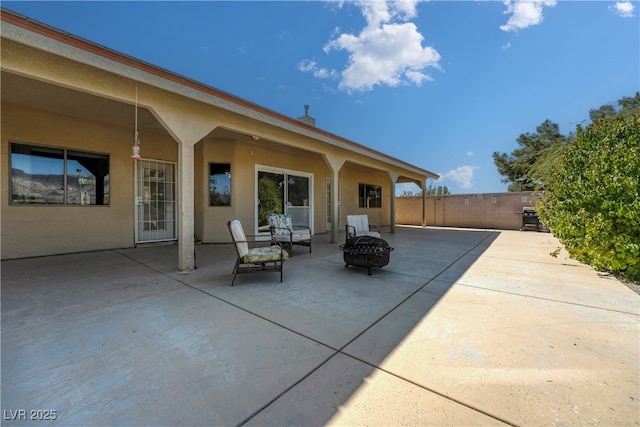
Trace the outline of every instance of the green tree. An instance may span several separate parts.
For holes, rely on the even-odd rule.
[[[640,280],[640,112],[639,103],[624,102],[619,110],[610,113],[609,108],[601,108],[597,114],[590,115],[597,120],[585,128],[578,126],[576,138],[571,141],[558,162],[556,172],[545,187],[545,195],[536,208],[543,222],[564,245],[571,256],[598,269],[624,275],[632,280]]]
[[[426,195],[432,195],[451,194],[450,191],[447,186],[441,186],[435,187],[431,185],[430,184],[426,191]]]
[[[267,224],[267,215],[270,213],[283,213],[283,195],[278,183],[271,179],[270,176],[265,174],[258,180],[259,194],[261,195],[258,213],[259,224],[262,225]]]
[[[530,191],[542,188],[549,177],[547,175],[553,168],[551,164],[547,167],[531,170],[541,158],[548,162],[552,162],[554,158],[566,143],[568,139],[560,133],[558,124],[546,120],[537,127],[535,133],[521,134],[517,140],[519,147],[510,154],[494,152],[493,158],[500,174],[504,176],[503,183],[509,184],[508,191]]]
[[[630,114],[640,109],[640,92],[636,92],[635,96],[631,97],[624,97],[617,101],[618,109],[616,109],[613,105],[609,104],[604,105],[597,109],[590,110],[589,115],[592,122],[595,122],[604,118],[616,115],[623,115]]]

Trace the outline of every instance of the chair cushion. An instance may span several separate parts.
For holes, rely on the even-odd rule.
[[[282,251],[282,248],[278,245],[274,245],[269,247],[265,247],[253,248],[249,250],[247,254],[242,257],[242,261],[247,264],[257,264],[267,262],[280,261],[282,252],[282,260],[288,259],[288,254],[286,251]]]
[[[347,215],[347,224],[354,227],[357,235],[364,235],[369,232],[368,215]]]
[[[276,240],[282,242],[298,242],[307,241],[311,240],[311,232],[307,229],[302,229],[298,230],[294,230],[291,235],[287,232],[286,234],[274,234],[273,237]]]
[[[365,232],[358,232],[358,236],[369,236],[373,237],[380,238],[380,233],[379,233],[375,231],[367,231]]]
[[[233,220],[230,224],[230,228],[233,239],[237,247],[240,257],[246,256],[249,252],[248,246],[247,239],[242,226],[239,220]]]
[[[292,220],[290,216],[285,214],[272,214],[267,215],[267,220],[270,227],[275,227],[275,230],[273,232],[275,236],[286,236],[288,241],[289,232],[287,231],[292,229]]]
[[[293,242],[309,241],[311,239],[311,235],[309,230],[305,229],[303,230],[294,230],[293,233],[292,238]]]

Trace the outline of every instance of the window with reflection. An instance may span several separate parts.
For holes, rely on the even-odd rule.
[[[209,163],[209,206],[231,206],[231,165],[228,163]]]
[[[364,184],[360,183],[359,186],[359,207],[364,208],[381,208],[382,205],[381,186],[376,185]]]
[[[68,205],[85,206],[110,205],[109,182],[109,155],[85,152],[61,148],[45,147],[24,144],[10,143],[11,154],[10,161],[11,165],[10,184],[10,203],[14,205]]]

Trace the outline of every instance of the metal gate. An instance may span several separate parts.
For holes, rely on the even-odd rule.
[[[145,159],[136,161],[135,205],[136,221],[136,243],[144,243],[177,240],[177,226],[176,215],[177,211],[176,194],[176,163]]]

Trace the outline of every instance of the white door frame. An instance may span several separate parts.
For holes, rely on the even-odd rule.
[[[134,182],[134,244],[168,241],[173,241],[177,239],[178,233],[177,208],[177,166],[175,162],[145,158],[135,161]],[[152,187],[151,183],[164,183],[163,194],[162,225],[173,225],[168,231],[165,227],[163,232],[156,231],[155,238],[151,236],[155,233],[140,228],[146,223],[155,223],[155,227],[158,227],[158,216],[161,212],[156,210],[156,218],[144,219],[144,213],[145,205],[153,203],[153,196],[150,192]],[[172,177],[166,177],[166,165],[170,165],[172,169]],[[157,165],[165,165],[162,176],[158,173]],[[151,176],[154,169],[150,166],[155,166],[156,176]],[[149,170],[149,176],[144,175],[145,168]],[[171,193],[167,195],[167,185]],[[144,188],[148,189],[145,194]],[[150,184],[145,187],[145,183]]]
[[[278,168],[271,166],[256,164],[254,173],[255,191],[255,219],[254,224],[255,230],[255,234],[260,234],[258,227],[258,220],[257,222],[259,208],[258,187],[258,172],[265,172],[278,174],[293,175],[308,178],[309,180],[309,226],[313,235],[314,233],[314,218],[313,214],[314,210],[314,185],[313,181],[314,175],[311,173],[295,170],[282,168]],[[285,187],[285,199],[287,194]],[[286,198],[285,200],[285,209],[286,207]]]

